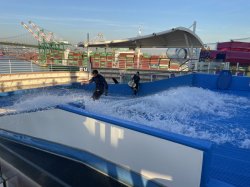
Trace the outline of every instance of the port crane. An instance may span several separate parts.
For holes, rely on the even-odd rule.
[[[60,41],[55,38],[53,33],[51,32],[46,33],[44,29],[35,24],[34,22],[30,21],[29,22],[29,26],[23,22],[21,22],[21,25],[30,33],[31,33],[34,38],[38,41],[39,57],[39,59],[38,57],[40,63],[45,64],[47,61],[47,56],[55,51],[65,51],[67,47],[68,46],[70,45],[69,42],[65,41]]]

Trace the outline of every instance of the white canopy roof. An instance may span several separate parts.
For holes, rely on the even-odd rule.
[[[188,47],[199,48],[203,46],[203,43],[199,37],[193,32],[189,29],[182,27],[178,27],[170,30],[165,31],[148,35],[131,38],[122,40],[105,41],[101,42],[89,43],[90,44],[79,43],[78,46],[81,47],[101,47],[122,48],[132,48],[134,49],[138,47],[141,48],[186,48]]]

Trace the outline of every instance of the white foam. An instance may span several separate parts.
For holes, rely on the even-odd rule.
[[[9,111],[20,111],[51,107],[60,104],[77,101],[84,101],[86,110],[111,116],[135,122],[168,131],[196,138],[210,140],[217,143],[229,143],[244,148],[249,148],[250,130],[244,127],[240,120],[247,122],[245,118],[249,117],[250,99],[243,97],[223,94],[199,88],[191,87],[179,87],[148,96],[142,97],[109,97],[102,96],[100,100],[94,101],[90,98],[91,94],[80,90],[55,89],[42,91],[42,92],[24,95],[15,102],[13,106],[3,108],[2,110]]]
[[[39,109],[44,108],[55,107],[56,105],[65,104],[71,102],[82,100],[85,100],[86,97],[90,97],[88,93],[83,91],[70,90],[66,89],[61,89],[47,90],[45,89],[38,92],[22,95],[16,100],[12,106],[3,107],[2,110],[2,115],[4,111],[6,113],[20,112]]]
[[[238,146],[246,139],[250,137],[250,132],[234,120],[234,116],[238,116],[243,109],[250,109],[250,100],[246,98],[230,95],[223,94],[199,88],[189,87],[180,87],[149,96],[124,100],[101,100],[97,103],[89,102],[85,102],[87,110],[113,116],[119,118],[140,123],[146,125],[162,129],[168,131],[189,136],[196,138],[211,140],[219,144],[228,142]]]
[[[250,149],[250,139],[244,139],[246,140],[242,141],[240,146],[241,148]]]

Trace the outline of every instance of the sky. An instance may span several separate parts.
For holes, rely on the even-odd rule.
[[[82,41],[86,41],[87,33],[89,33],[91,39],[95,38],[101,32],[106,40],[123,39],[137,36],[140,27],[143,35],[164,31],[176,27],[190,27],[195,20],[197,23],[196,33],[204,43],[210,43],[228,41],[231,39],[244,38],[250,37],[250,0],[161,0],[81,0],[0,0],[1,7],[0,16],[0,38],[9,37],[28,33],[20,24],[21,20],[26,23],[31,20],[38,25],[43,28],[54,33],[58,36],[73,43],[77,43]]]

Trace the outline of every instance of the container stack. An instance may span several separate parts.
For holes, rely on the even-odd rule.
[[[108,52],[106,58],[107,56],[106,67],[107,68],[112,68],[113,67],[112,63],[113,65],[114,59],[114,53],[110,52]]]
[[[99,68],[100,66],[100,54],[96,52],[92,53],[91,54],[91,58],[90,56],[91,60],[92,66],[94,68]]]
[[[102,68],[106,68],[107,57],[107,53],[103,52],[101,53],[100,54],[100,66],[98,67]]]
[[[169,70],[175,71],[179,71],[180,66],[179,63],[173,62],[171,62],[170,65]]]
[[[126,54],[124,53],[120,53],[118,58],[119,64],[119,69],[126,69]]]
[[[158,71],[159,67],[159,64],[160,60],[159,56],[153,55],[152,57],[151,55],[150,62],[150,69],[157,69]]]
[[[88,53],[87,52],[83,52],[82,55],[82,59],[83,57],[82,62],[82,66],[84,67],[88,67],[89,60],[88,55]]]
[[[135,55],[133,54],[126,54],[126,69],[134,69],[136,64],[135,63],[137,62],[134,61],[135,57]]]
[[[148,55],[142,55],[140,59],[141,63],[141,69],[144,70],[149,70],[150,68],[150,56]]]
[[[159,65],[159,69],[163,70],[167,70],[169,67],[170,60],[166,57],[160,57]]]

